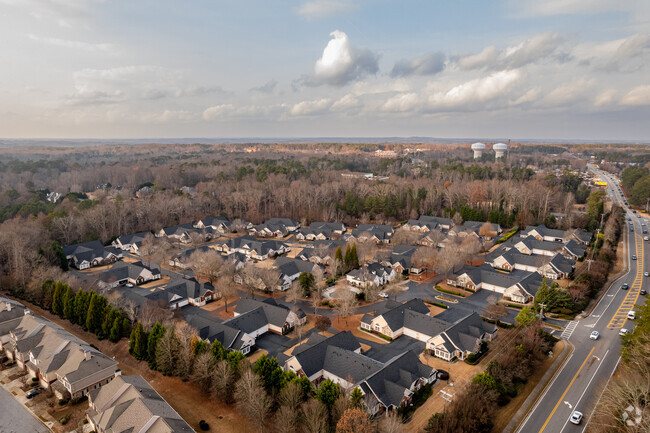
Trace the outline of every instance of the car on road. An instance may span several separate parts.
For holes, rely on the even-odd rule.
[[[640,291],[640,295],[644,295],[644,297],[647,293],[645,289],[641,289]]]
[[[649,237],[648,236],[644,236],[644,241],[648,241],[649,239]]]
[[[623,290],[627,290],[629,287],[628,283],[624,283],[623,285],[622,283],[621,289]]]
[[[636,255],[632,255],[632,260],[637,260],[637,259]]]
[[[636,316],[635,315],[635,311],[633,310],[629,310],[627,314],[627,319],[630,320],[635,320]]]
[[[128,288],[132,288],[135,286],[131,283],[127,283],[124,285]]]
[[[589,338],[593,340],[597,340],[599,337],[599,332],[597,331],[592,331]]]
[[[625,328],[621,328],[620,332],[619,330],[619,335],[623,336],[629,333],[630,332],[629,330]]]
[[[379,296],[383,298],[387,298],[389,297],[387,293],[383,292],[381,292],[380,291]]]
[[[40,390],[36,388],[37,389],[33,389],[29,390],[26,394],[26,398],[28,399],[31,399],[40,393]]]
[[[580,424],[583,417],[583,415],[582,413],[578,411],[574,411],[571,416],[569,420],[572,423],[578,425]]]
[[[650,275],[650,274],[647,270],[645,273],[644,271],[644,276],[647,277],[649,277]]]

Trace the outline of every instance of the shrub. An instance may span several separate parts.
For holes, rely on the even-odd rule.
[[[58,402],[59,405],[62,406],[66,404],[67,404],[68,401],[64,399],[59,399]]]
[[[30,380],[35,383],[36,382],[38,381],[38,378],[36,377],[34,377]]]
[[[437,302],[431,302],[431,304],[444,309],[448,309],[449,307],[449,306],[443,303]]]
[[[436,284],[435,289],[438,291],[443,293],[450,294],[456,296],[463,297],[467,296],[465,294],[448,290],[442,288],[441,286],[437,285]]]
[[[69,422],[70,416],[68,415],[66,415],[59,419],[60,424],[63,425],[67,424],[68,420]]]
[[[359,301],[365,301],[366,297],[364,292],[360,292],[355,294],[355,298]]]
[[[206,431],[210,429],[210,427],[208,423],[204,420],[200,420],[199,424],[199,428],[204,431]]]

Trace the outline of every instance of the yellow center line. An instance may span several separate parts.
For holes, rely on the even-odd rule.
[[[538,433],[542,433],[552,417],[559,406],[562,402],[565,396],[585,365],[587,361],[591,356],[595,348],[595,345],[589,353],[583,362],[573,378],[556,404],[549,416]]]
[[[607,328],[613,329],[620,328],[624,325],[627,317],[627,312],[634,307],[640,295],[640,290],[642,286],[643,276],[643,267],[644,257],[643,238],[639,235],[635,233],[634,239],[637,258],[637,266],[635,278],[633,282],[630,286],[630,289],[623,300],[618,309],[607,326]]]

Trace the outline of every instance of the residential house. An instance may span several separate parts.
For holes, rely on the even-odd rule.
[[[283,237],[296,231],[300,226],[299,222],[286,218],[272,218],[257,226],[253,227],[249,230],[249,234],[261,237]]]
[[[93,431],[98,433],[137,432],[176,433],[189,433],[194,431],[190,426],[153,388],[142,376],[127,376],[118,375],[108,384],[90,392],[88,396],[89,407],[86,413],[86,417]]]
[[[227,218],[223,217],[214,217],[212,218],[207,218],[197,221],[193,226],[194,228],[199,229],[205,229],[210,228],[216,232],[222,234],[229,232],[229,230],[231,223]]]
[[[6,334],[2,342],[2,349],[8,358],[16,361],[17,365],[22,368],[26,368],[31,377],[38,378],[40,385],[47,389],[51,388],[59,399],[78,398],[86,395],[89,391],[109,382],[113,377],[117,367],[117,362],[106,356],[89,345],[66,331],[61,327],[46,319],[30,315],[24,315],[16,326]]]
[[[369,331],[376,332],[391,338],[397,338],[404,333],[406,311],[415,311],[422,314],[428,315],[430,312],[428,308],[421,299],[413,299],[388,310],[381,314],[374,316],[366,313],[362,318],[360,325],[362,329]]]
[[[190,259],[192,255],[196,252],[211,252],[215,254],[220,254],[214,249],[207,245],[195,248],[189,248],[182,251],[172,256],[169,261],[169,265],[182,269],[186,269],[191,268],[192,264]]]
[[[318,240],[323,240],[330,239],[334,233],[335,234],[342,236],[347,229],[344,223],[316,222],[312,222],[309,227],[300,228],[296,233],[295,238],[302,241],[305,240],[311,241]]]
[[[238,252],[256,260],[265,260],[272,257],[284,254],[290,250],[287,245],[279,241],[265,241],[256,239],[250,236],[242,236],[240,237],[219,241],[214,244],[216,250],[224,253],[228,255]]]
[[[474,312],[456,322],[440,333],[427,341],[426,347],[432,355],[450,361],[456,358],[462,360],[466,359],[468,355],[478,352],[483,341],[491,341],[496,334],[497,330],[496,326],[485,322],[478,314]]]
[[[8,335],[10,331],[16,328],[24,315],[31,314],[31,311],[18,302],[0,296],[0,347],[8,341]]]
[[[540,255],[529,255],[520,253],[517,249],[513,248],[509,250],[501,250],[489,254],[485,257],[486,263],[497,269],[506,271],[519,270],[530,272],[537,272],[546,278],[555,279],[564,279],[569,277],[573,270],[576,261],[567,258],[558,252],[554,256]]]
[[[388,362],[384,363],[361,354],[361,347],[352,333],[346,330],[326,339],[321,336],[313,337],[287,360],[284,368],[302,377],[306,377],[313,383],[317,384],[328,379],[348,390],[358,387],[366,397],[370,411],[374,414],[391,411],[401,407],[406,407],[411,403],[413,394],[426,384],[435,383],[437,371],[421,363],[415,353],[408,351],[391,358]]]
[[[212,284],[208,282],[200,283],[194,278],[178,278],[172,280],[163,286],[157,287],[154,289],[148,289],[140,294],[150,301],[154,301],[163,300],[172,310],[189,305],[200,307],[213,300],[215,296],[215,289]]]
[[[218,341],[227,351],[238,351],[245,355],[248,354],[255,343],[255,337],[233,326],[215,320],[215,319],[198,314],[187,313],[185,319],[188,324],[197,331],[198,337],[210,344]]]
[[[117,263],[110,269],[101,274],[98,280],[98,284],[101,288],[110,289],[129,283],[135,285],[139,285],[154,280],[161,279],[161,274],[160,270],[156,265],[146,266],[140,261],[135,263],[121,262]]]
[[[385,266],[390,266],[399,274],[406,272],[410,274],[419,274],[423,272],[424,268],[419,266],[415,266],[412,262],[412,257],[419,247],[410,245],[396,245],[392,250],[390,255],[380,263]]]
[[[527,226],[523,232],[521,232],[520,236],[526,238],[529,236],[533,236],[537,239],[541,241],[558,242],[563,242],[566,235],[566,231],[547,228],[545,225],[542,224],[537,226]]]
[[[164,228],[156,233],[156,237],[166,237],[170,239],[176,240],[182,243],[188,243],[192,242],[192,235],[195,234],[206,240],[212,239],[214,235],[215,231],[210,227],[202,229],[195,229],[192,224],[183,224],[165,228]]]
[[[363,267],[351,271],[345,276],[349,284],[360,287],[364,287],[367,285],[371,285],[377,287],[383,286],[394,279],[396,275],[395,270],[389,266],[384,266],[378,263],[371,263]]]
[[[150,231],[146,231],[128,235],[123,235],[119,237],[113,242],[113,246],[120,249],[124,251],[129,251],[134,254],[138,254],[143,242],[147,235],[152,235]]]
[[[307,244],[305,248],[296,254],[296,258],[309,261],[316,264],[323,265],[327,265],[331,264],[335,256],[336,249],[340,246],[343,252],[346,248],[347,242],[340,240],[317,240],[312,243]]]
[[[514,270],[509,273],[498,272],[489,265],[485,264],[477,267],[469,266],[465,266],[456,274],[447,279],[447,283],[453,286],[462,287],[472,290],[477,290],[481,289],[488,290],[503,294],[505,298],[510,299],[515,302],[526,303],[533,299],[543,280],[542,276],[536,272],[529,272],[518,270]]]
[[[122,259],[122,251],[116,248],[110,247],[104,247],[99,240],[64,246],[63,251],[70,265],[82,270],[92,267],[110,264]]]
[[[450,230],[454,225],[453,220],[450,218],[437,217],[433,216],[421,215],[418,220],[420,223],[431,224],[437,224],[438,228],[446,230]]]
[[[228,320],[223,324],[243,331],[255,338],[267,332],[272,332],[278,334],[285,334],[293,329],[296,324],[303,325],[306,321],[306,314],[300,309],[293,311],[283,305],[278,304],[271,298],[260,301],[246,298],[240,300],[237,304],[234,310],[234,318]]]
[[[292,282],[299,278],[301,273],[313,273],[318,267],[318,265],[311,262],[296,258],[280,257],[276,259],[276,260],[273,266],[278,269],[280,273],[281,285],[281,290],[288,290]]]
[[[373,241],[377,243],[390,243],[390,240],[394,231],[393,227],[389,225],[367,224],[359,224],[356,229],[353,230],[351,234],[346,240],[365,242],[366,241]]]

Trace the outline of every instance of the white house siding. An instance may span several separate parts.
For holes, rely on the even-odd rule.
[[[481,288],[487,290],[493,291],[499,293],[504,293],[506,289],[506,288],[499,286],[498,286],[484,282],[481,283]]]
[[[426,343],[431,337],[415,331],[408,328],[402,328],[403,330],[403,334],[410,337]]]

